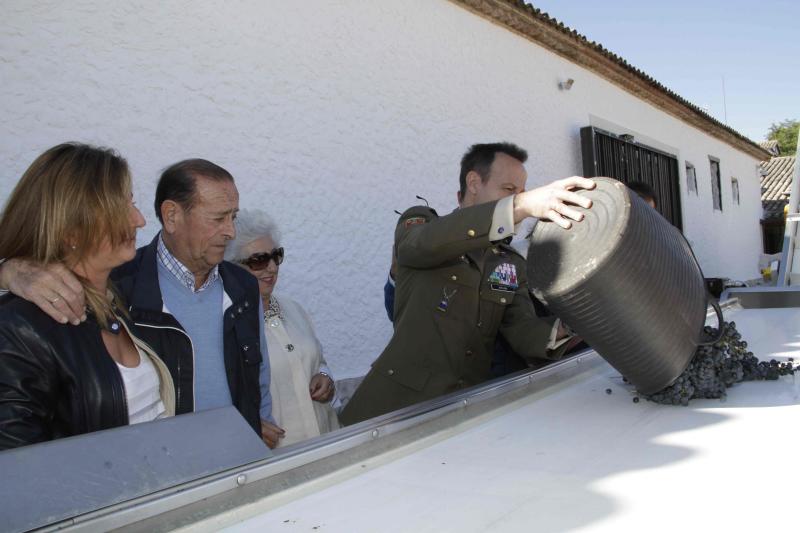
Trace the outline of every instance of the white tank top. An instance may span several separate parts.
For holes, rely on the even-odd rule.
[[[158,374],[149,356],[137,347],[140,357],[140,363],[137,367],[129,368],[117,363],[123,380],[128,409],[129,423],[133,424],[150,421],[164,417],[165,407],[160,396],[160,382]]]

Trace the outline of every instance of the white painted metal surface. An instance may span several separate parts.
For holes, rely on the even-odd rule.
[[[501,139],[515,141],[529,150],[529,187],[582,171],[579,128],[594,125],[678,155],[685,231],[707,276],[750,279],[758,276],[760,191],[756,160],[688,125],[561,57],[446,0],[375,1],[339,0],[206,2],[138,0],[130,2],[40,0],[3,2],[0,30],[0,113],[4,121],[0,145],[0,200],[4,199],[34,157],[56,143],[76,139],[119,148],[132,165],[136,197],[149,223],[141,233],[140,244],[152,238],[158,227],[152,207],[156,180],[163,167],[186,157],[206,157],[228,168],[237,179],[243,207],[268,209],[282,227],[287,254],[278,289],[302,304],[312,316],[336,378],[363,375],[389,339],[392,327],[384,315],[382,288],[389,265],[396,213],[425,197],[443,214],[455,206],[459,159],[469,144]],[[723,211],[712,211],[709,155],[721,159]],[[685,186],[684,161],[696,167],[698,194],[688,192]],[[741,206],[732,203],[731,177],[739,179]],[[569,91],[559,90],[558,82],[570,78],[575,81]]]
[[[791,376],[775,382],[743,383],[729,390],[728,401],[694,400],[688,408],[632,402],[632,392],[611,367],[603,366],[588,378],[575,378],[427,440],[192,526],[193,530],[369,532],[516,531],[796,531],[796,487],[800,469],[794,453],[800,436],[798,386]],[[728,310],[752,350],[762,359],[800,357],[799,309]]]

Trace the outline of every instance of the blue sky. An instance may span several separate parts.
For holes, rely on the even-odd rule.
[[[756,141],[764,139],[771,123],[789,119],[800,119],[800,0],[768,0],[759,2],[735,0],[658,1],[607,0],[603,2],[583,0],[535,0],[530,3],[625,59],[686,99],[707,110],[714,117]],[[727,122],[723,100],[723,75],[725,86]]]

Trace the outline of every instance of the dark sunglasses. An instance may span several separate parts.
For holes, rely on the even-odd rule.
[[[278,248],[274,248],[271,252],[259,253],[254,254],[245,259],[238,260],[239,263],[247,266],[252,270],[262,270],[268,267],[270,261],[275,261],[276,265],[280,265],[283,261],[284,257],[284,250],[283,246]]]

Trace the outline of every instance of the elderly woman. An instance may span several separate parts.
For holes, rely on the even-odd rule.
[[[266,334],[271,372],[270,387],[273,403],[272,415],[285,432],[277,447],[284,446],[328,432],[339,427],[338,419],[330,403],[334,395],[334,382],[322,354],[322,348],[316,336],[309,316],[301,306],[289,298],[276,296],[273,292],[278,280],[279,270],[284,258],[284,250],[279,244],[279,235],[273,221],[262,211],[243,210],[237,215],[237,237],[227,245],[226,258],[243,266],[257,278],[265,312]]]
[[[0,258],[29,258],[42,264],[62,263],[77,276],[86,294],[88,320],[77,326],[56,322],[35,304],[12,295],[4,296],[0,308],[0,450],[154,419],[175,414],[175,392],[170,374],[158,355],[136,336],[136,330],[108,279],[112,269],[134,258],[137,229],[144,225],[144,218],[132,200],[132,185],[126,161],[112,151],[79,144],[63,144],[46,151],[32,163],[11,194],[0,218]],[[42,305],[54,305],[60,297],[54,296]]]

